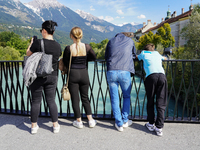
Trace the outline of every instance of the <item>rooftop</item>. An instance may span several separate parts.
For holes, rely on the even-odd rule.
[[[179,20],[180,19],[190,16],[192,12],[192,10],[190,10],[182,14],[172,18],[170,18],[161,22],[161,23],[156,26],[149,29],[145,32],[145,33],[159,28],[165,24],[165,23],[169,23],[170,24]]]

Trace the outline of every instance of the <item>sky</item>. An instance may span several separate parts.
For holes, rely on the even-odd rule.
[[[151,20],[152,23],[157,22],[155,23],[160,23],[162,19],[162,18],[166,18],[168,9],[173,13],[175,11],[177,12],[177,16],[181,14],[181,10],[183,7],[185,12],[189,10],[189,6],[190,6],[192,2],[193,6],[195,4],[200,3],[200,0],[147,0],[56,0],[60,3],[64,5],[74,11],[78,9],[89,13],[95,16],[105,20],[116,25],[120,25],[128,23],[132,23],[143,24],[143,22],[147,23],[147,20]],[[23,3],[27,3],[33,0],[19,0]]]

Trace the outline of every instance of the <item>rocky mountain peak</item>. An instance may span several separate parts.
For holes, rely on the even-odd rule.
[[[78,10],[75,11],[76,13],[80,15],[83,19],[85,19],[90,22],[94,21],[103,22],[105,21],[101,19],[99,19],[99,18],[94,16],[91,14],[78,9]]]
[[[60,8],[64,6],[64,5],[60,3],[56,0],[34,0],[30,2],[25,4],[26,6],[35,8],[40,9],[44,9],[47,8],[45,9],[54,8]]]

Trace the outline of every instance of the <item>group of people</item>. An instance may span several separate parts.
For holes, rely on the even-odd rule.
[[[134,59],[143,60],[144,68],[146,74],[146,78],[144,83],[147,95],[147,116],[148,123],[145,124],[150,131],[155,131],[157,135],[162,136],[162,129],[164,125],[164,113],[167,101],[167,82],[162,64],[162,60],[167,59],[159,54],[157,51],[154,51],[155,47],[153,44],[147,44],[141,54],[136,55],[136,50],[134,42],[131,38],[134,34],[127,32],[119,33],[108,42],[105,53],[105,57],[107,68],[107,81],[109,86],[112,110],[115,118],[115,126],[118,131],[123,131],[123,129],[129,127],[133,121],[128,119],[130,106],[131,78],[135,73],[134,66]],[[83,128],[80,109],[80,98],[88,120],[88,125],[92,128],[96,126],[97,121],[93,119],[90,103],[88,98],[89,78],[87,68],[87,61],[94,61],[96,57],[95,53],[89,44],[82,43],[81,40],[83,36],[83,31],[78,27],[71,28],[70,37],[73,41],[73,44],[65,48],[63,56],[63,62],[66,67],[69,67],[70,56],[72,56],[69,77],[69,83],[68,87],[71,95],[72,106],[76,120],[72,124],[79,129]],[[58,113],[57,106],[55,102],[55,96],[58,79],[58,60],[62,53],[61,47],[53,38],[53,36],[57,23],[51,20],[47,20],[42,24],[42,28],[40,31],[42,34],[44,43],[45,53],[53,55],[53,59],[52,63],[54,71],[46,77],[37,77],[30,86],[32,98],[31,103],[31,133],[33,134],[37,133],[39,127],[37,123],[43,91],[48,105],[53,124],[53,132],[58,133],[60,129],[60,126],[58,122]],[[35,40],[32,38],[30,45],[27,50],[27,56],[29,56],[36,52],[41,52],[41,39]],[[120,84],[123,96],[123,107],[121,111],[119,105],[119,99],[118,88]],[[155,121],[154,102],[154,98],[156,94],[156,101],[157,117]]]

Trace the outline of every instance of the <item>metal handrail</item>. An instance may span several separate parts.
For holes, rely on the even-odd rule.
[[[199,123],[200,121],[199,117],[200,111],[199,107],[200,107],[200,60],[167,60],[163,61],[163,65],[168,82],[168,98],[167,105],[165,113],[165,121],[176,122],[192,122]],[[22,76],[22,69],[23,61],[0,61],[0,113],[4,113],[22,115],[30,115],[31,94],[28,88],[24,84]],[[106,76],[106,64],[104,60],[96,60],[89,65],[89,75],[90,80],[89,93],[89,100],[91,104],[92,112],[95,118],[104,119],[113,119],[113,115],[110,100],[109,87],[107,83]],[[147,116],[146,111],[146,102],[147,100],[143,82],[145,78],[145,74],[143,69],[142,62],[138,62],[140,63],[136,63],[136,75],[132,79],[132,88],[130,110],[130,119],[135,120],[146,120]],[[71,105],[71,101],[66,102],[62,100],[60,89],[64,84],[66,80],[66,75],[62,75],[59,71],[59,81],[56,90],[56,101],[58,108],[59,117],[74,117],[73,111]],[[41,105],[41,109],[40,116],[49,116],[49,112],[48,107],[43,93],[43,100]],[[119,89],[120,106],[121,108],[123,99],[121,90]],[[84,109],[81,107],[82,116],[85,117]]]

